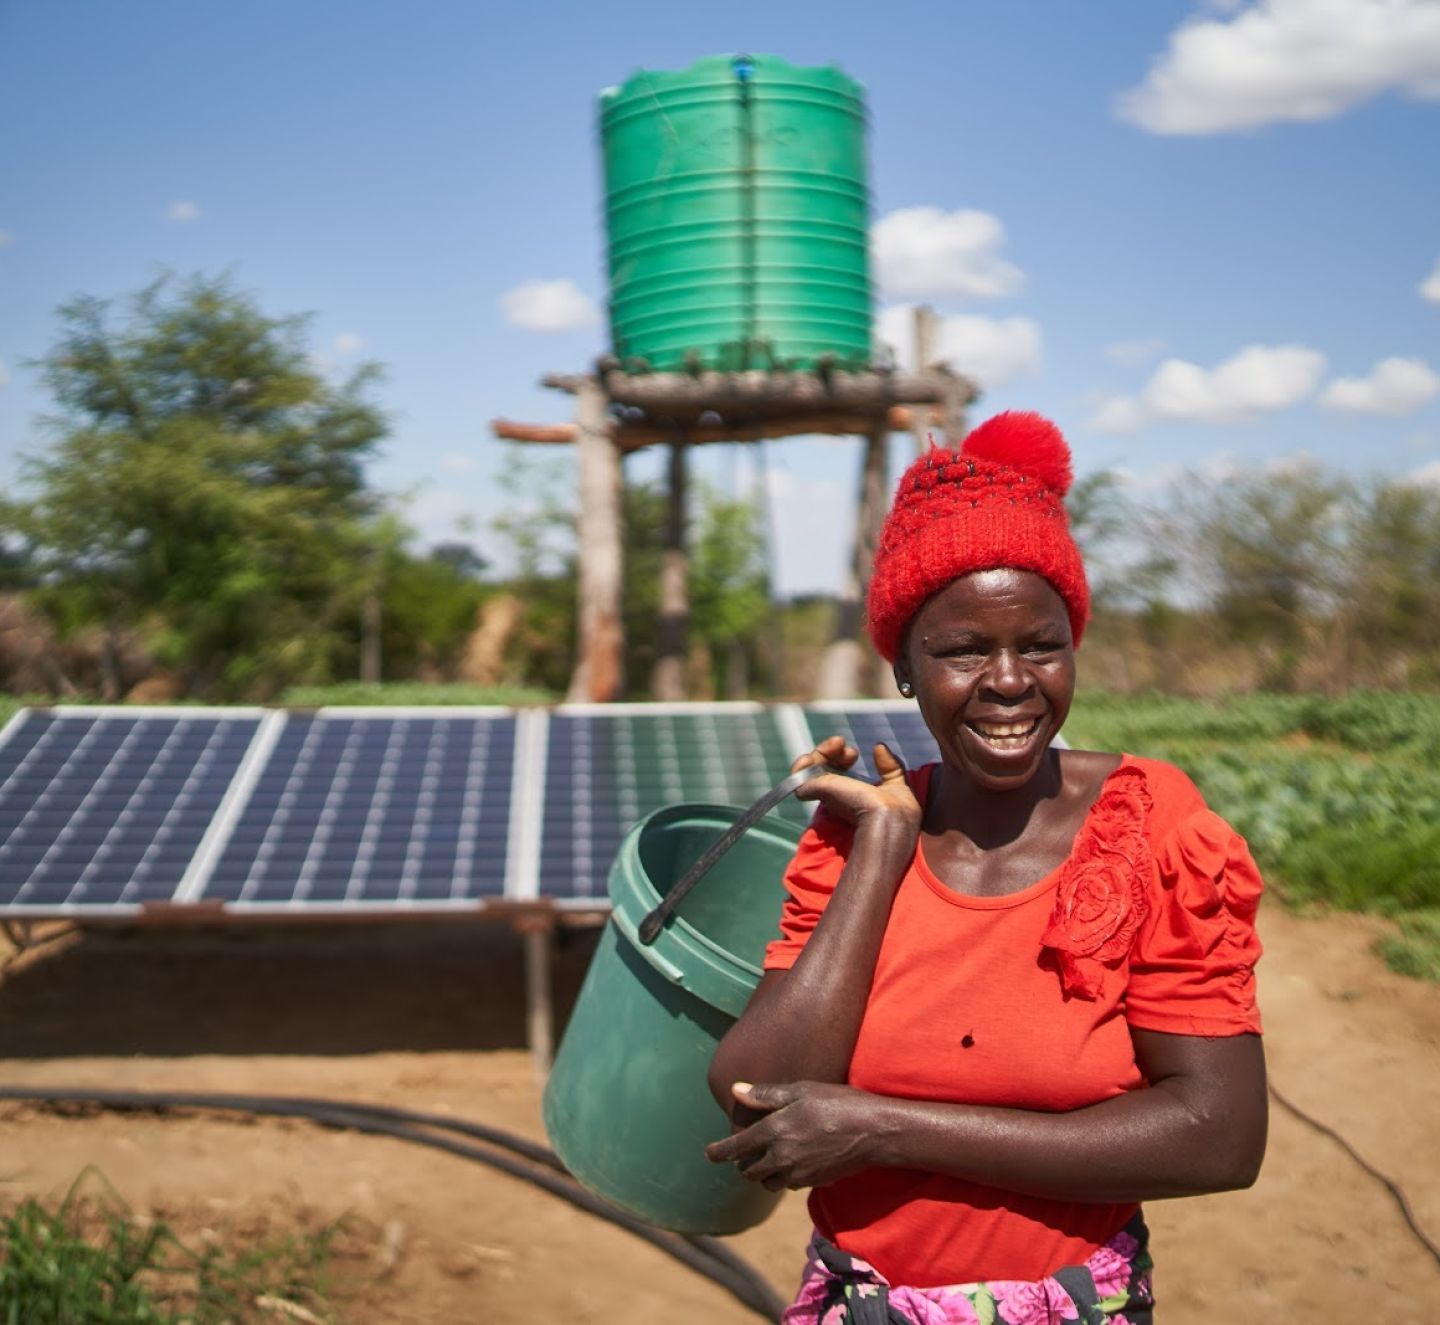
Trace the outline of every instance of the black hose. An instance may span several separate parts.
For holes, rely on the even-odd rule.
[[[608,1204],[577,1183],[554,1153],[543,1145],[486,1125],[403,1108],[310,1097],[246,1095],[211,1092],[169,1092],[0,1086],[0,1099],[53,1105],[84,1104],[119,1110],[216,1109],[257,1115],[303,1117],[324,1126],[395,1137],[479,1162],[536,1185],[583,1210],[627,1230],[726,1290],[744,1305],[769,1321],[777,1321],[785,1305],[771,1287],[741,1258],[714,1238],[677,1234],[654,1227]],[[445,1135],[435,1135],[436,1130],[459,1133],[522,1157],[523,1161]]]
[[[1435,1263],[1440,1267],[1440,1246],[1420,1224],[1404,1190],[1399,1184],[1367,1161],[1349,1141],[1336,1130],[1307,1113],[1276,1088],[1273,1083],[1268,1085],[1269,1094],[1285,1109],[1302,1122],[1339,1145],[1361,1169],[1385,1187],[1397,1206],[1408,1227]]]

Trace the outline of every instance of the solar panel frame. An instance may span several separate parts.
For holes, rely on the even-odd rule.
[[[539,864],[544,823],[545,799],[544,795],[548,758],[549,713],[542,709],[522,710],[517,719],[504,897],[510,902],[532,902],[538,899]]]
[[[911,768],[937,760],[940,752],[913,701],[875,700],[815,701],[805,706],[805,717],[812,743],[832,734],[840,734],[860,751],[860,760],[855,769],[874,779],[872,752],[874,744],[883,741]]]
[[[208,824],[265,712],[256,707],[60,705],[20,710],[0,733],[0,770],[16,740],[39,724],[35,742],[0,782],[0,861],[33,829],[27,855],[18,852],[0,867],[0,914],[16,919],[132,916],[172,897],[205,831],[196,820]],[[93,745],[106,761],[96,769],[73,755]],[[33,759],[40,772],[21,773]]]
[[[195,902],[221,905],[227,914],[272,917],[310,915],[331,917],[476,912],[506,899],[510,882],[515,786],[524,773],[517,760],[521,712],[505,706],[333,706],[287,714],[268,761],[257,772],[251,790],[236,807],[231,825],[216,847],[214,863],[193,892]],[[493,732],[485,733],[484,756],[476,776],[488,785],[498,781],[504,786],[505,804],[492,808],[468,767],[459,801],[448,896],[415,894],[418,887],[434,888],[438,876],[422,872],[433,868],[434,846],[451,831],[432,837],[406,836],[402,851],[398,833],[382,822],[372,833],[378,797],[381,811],[388,808],[396,789],[383,760],[361,819],[345,798],[351,779],[337,768],[323,787],[302,784],[292,792],[297,808],[315,813],[306,828],[326,827],[323,835],[312,831],[307,841],[285,841],[283,830],[266,856],[301,861],[289,890],[284,880],[254,875],[259,846],[237,894],[234,887],[239,861],[243,863],[246,839],[262,828],[261,846],[270,841],[280,804],[295,778],[299,755],[284,773],[277,764],[283,742],[304,724],[303,742],[348,728],[342,752],[360,754],[366,725],[390,723],[384,754],[389,757],[398,737],[402,752],[415,723],[462,723],[466,720],[506,724],[498,729],[511,741],[511,760],[502,777],[488,747]],[[474,860],[476,842],[493,842],[496,835],[465,831],[467,826],[499,818],[508,826],[497,847],[502,859],[485,872],[493,887],[461,891],[460,869]],[[428,810],[438,796],[456,797],[428,771],[416,794],[411,828],[423,818],[426,829],[433,817]],[[400,861],[394,895],[356,895],[355,864],[364,863],[361,891],[376,876],[393,875]],[[326,859],[327,848],[336,840],[353,839],[354,855]],[[257,796],[276,800],[269,817],[246,818]],[[429,770],[435,756],[431,731],[425,767]]]
[[[706,702],[563,704],[550,711],[546,774],[542,782],[545,822],[536,871],[537,894],[561,909],[606,909],[610,906],[604,878],[625,835],[637,820],[662,804],[688,800],[747,806],[783,777],[794,757],[811,745],[802,738],[803,723],[793,705],[769,705],[754,701],[710,701]],[[578,734],[583,745],[594,745],[591,728],[571,724],[587,719],[611,725],[635,718],[710,720],[711,727],[701,726],[694,734],[720,757],[707,768],[707,784],[703,789],[685,781],[685,773],[662,759],[660,768],[642,780],[633,764],[635,751],[622,745],[614,752],[621,776],[615,789],[597,794],[592,782],[583,780],[584,764],[573,756],[568,740]],[[713,724],[722,718],[741,716],[770,723],[774,746],[768,748],[753,723],[749,739],[739,738],[750,757],[750,778],[741,780],[726,769],[726,748]],[[584,831],[584,845],[572,844],[567,867],[555,837],[577,827]],[[808,820],[810,808],[794,801],[787,812],[801,822]],[[570,888],[556,883],[561,879],[580,880]],[[568,775],[570,795],[562,783]]]

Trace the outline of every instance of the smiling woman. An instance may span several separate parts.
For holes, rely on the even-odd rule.
[[[790,1323],[991,1321],[1018,1324],[1149,1320],[1154,1306],[1142,1200],[1248,1186],[1258,1172],[1266,1131],[1264,1070],[1253,982],[1259,878],[1242,839],[1211,811],[1178,768],[1134,756],[1056,748],[1075,690],[1075,653],[1090,611],[1084,570],[1065,521],[1070,455],[1057,428],[1034,414],[1005,414],[976,429],[958,453],[935,448],[906,472],[881,538],[869,602],[871,635],[938,742],[940,761],[910,772],[882,745],[874,752],[879,784],[820,775],[796,793],[821,805],[787,873],[788,898],[760,987],[713,1059],[711,1088],[737,1129],[708,1153],[769,1187],[809,1187],[816,1231]],[[859,753],[834,736],[795,763],[852,767]]]

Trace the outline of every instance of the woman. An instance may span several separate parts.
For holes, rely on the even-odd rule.
[[[940,762],[908,773],[884,745],[874,751],[879,783],[820,775],[796,793],[821,804],[786,876],[787,900],[755,997],[715,1054],[710,1085],[738,1129],[707,1152],[769,1187],[808,1187],[816,1232],[790,1322],[1149,1322],[1152,1304],[1142,1200],[1242,1188],[1254,1181],[1265,1146],[1266,1090],[1253,978],[1259,876],[1244,844],[1178,769],[1149,759],[1054,748],[1075,690],[1074,654],[1089,615],[1089,589],[1060,501],[1070,484],[1070,453],[1054,425],[1034,414],[1008,413],[980,426],[957,453],[935,448],[907,471],[881,536],[869,598],[869,629],[905,697],[913,696],[940,749]],[[795,763],[852,767],[858,753],[834,736]]]

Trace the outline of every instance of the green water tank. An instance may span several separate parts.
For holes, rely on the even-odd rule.
[[[600,131],[605,183],[613,351],[631,371],[697,369],[811,369],[822,361],[855,369],[870,364],[871,310],[868,246],[870,210],[865,147],[866,121],[862,86],[834,67],[800,68],[764,55],[712,57],[676,72],[641,72],[600,96]]]

